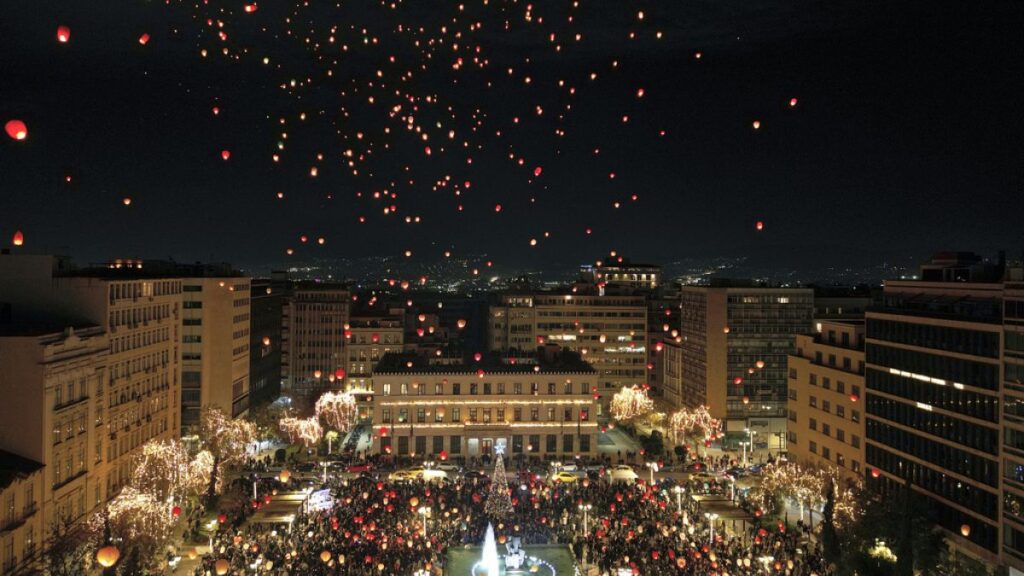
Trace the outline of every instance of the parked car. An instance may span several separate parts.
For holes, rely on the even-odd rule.
[[[618,465],[608,469],[608,476],[611,482],[621,481],[628,482],[634,482],[640,477],[629,465]]]
[[[346,469],[347,472],[353,473],[357,473],[368,472],[372,470],[372,464],[368,462],[358,462],[349,465]]]
[[[563,471],[555,473],[552,477],[553,481],[557,483],[574,483],[578,481],[579,477],[571,472]]]

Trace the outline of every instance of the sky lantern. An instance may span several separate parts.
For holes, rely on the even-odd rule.
[[[501,212],[502,210],[502,206],[499,202],[499,204],[496,204],[494,210],[496,212]]]
[[[117,562],[120,556],[120,552],[118,548],[112,544],[109,544],[99,549],[96,554],[96,560],[103,568],[110,568]]]
[[[346,371],[341,368],[337,368],[339,369],[336,369],[334,374],[337,379],[344,379],[346,375]]]
[[[761,231],[764,229],[764,225],[763,221],[757,221],[756,224],[756,230]]]
[[[465,319],[459,319],[457,322],[457,326],[460,330],[461,329],[465,327],[467,323]]]
[[[139,44],[144,46],[148,43],[150,39],[150,35],[147,33],[143,33],[138,39]]]
[[[796,107],[798,103],[798,99],[796,98],[791,98],[789,102],[789,106],[792,108]]]
[[[757,362],[756,360],[755,366],[759,369],[763,369],[765,365],[765,362],[762,360],[758,360]]]
[[[222,150],[221,155],[222,159],[225,161],[230,160],[228,159],[232,156],[230,150],[224,149],[226,150]]]
[[[256,3],[252,3],[250,4],[246,4],[244,7],[244,11],[247,13],[253,13],[257,11],[258,7]]]
[[[533,173],[535,177],[539,177],[542,173],[543,170],[541,166],[536,166],[533,172]]]
[[[132,198],[128,197],[124,197],[122,201],[125,206],[130,206],[132,202]]]
[[[71,33],[69,27],[64,25],[60,25],[57,29],[57,40],[61,43],[66,43],[69,41]]]
[[[22,246],[24,243],[24,234],[19,230],[14,233],[12,240],[12,244],[15,246]]]
[[[212,109],[212,113],[215,115],[219,115],[220,111],[220,108],[216,106],[215,105]]]
[[[970,536],[971,531],[971,527],[970,525],[965,523],[965,524],[961,525],[960,530],[961,534],[966,538]]]
[[[5,131],[12,139],[20,141],[27,139],[27,126],[23,121],[15,119],[8,121],[5,125]]]
[[[752,126],[754,130],[759,130],[761,126],[761,124],[760,120],[755,120],[752,122]]]

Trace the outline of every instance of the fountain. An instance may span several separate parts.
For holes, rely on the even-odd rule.
[[[499,576],[499,561],[493,527],[489,522],[486,532],[483,551],[480,576]]]

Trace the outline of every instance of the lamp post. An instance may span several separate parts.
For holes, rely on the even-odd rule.
[[[750,450],[751,460],[753,460],[753,451],[754,447],[753,442],[753,437],[757,432],[749,428],[745,428],[743,432],[747,432],[748,436],[748,442],[744,446],[744,448],[749,444]],[[746,449],[744,449],[743,455],[743,465],[745,469],[747,466],[747,454]]]
[[[583,530],[583,535],[586,536],[589,532],[589,527],[588,518],[589,510],[592,509],[592,504],[588,503],[584,504],[579,504],[578,507],[583,513],[584,517]]]
[[[682,486],[676,485],[673,489],[676,495],[677,505],[677,511],[680,516],[682,515],[681,495],[686,490]]]
[[[428,537],[427,519],[430,511],[430,508],[426,506],[423,506],[418,509],[418,512],[422,515],[423,521],[423,534],[425,541]]]
[[[323,468],[323,479],[322,481],[325,485],[327,482],[327,470],[329,463],[328,461],[322,461],[321,464]]]
[[[710,526],[710,537],[709,544],[712,545],[714,544],[714,537],[715,521],[720,515],[716,513],[705,513],[705,517],[708,518]]]
[[[258,498],[257,492],[257,488],[259,480],[259,476],[254,473],[253,478],[253,500],[257,500]]]
[[[650,472],[650,484],[653,486],[655,482],[654,477],[654,472],[658,470],[658,462],[647,462],[645,465],[649,468]]]

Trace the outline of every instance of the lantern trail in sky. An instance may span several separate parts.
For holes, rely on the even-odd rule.
[[[0,97],[4,113],[33,121],[33,144],[0,155],[0,170],[10,177],[0,213],[0,230],[21,229],[57,246],[95,236],[82,219],[69,217],[85,204],[108,219],[119,218],[95,205],[112,189],[133,189],[132,217],[111,230],[110,246],[145,237],[157,244],[174,235],[205,256],[207,242],[249,260],[357,253],[400,256],[407,246],[421,246],[412,261],[494,250],[486,259],[535,258],[531,246],[582,255],[625,243],[635,252],[672,245],[719,245],[735,251],[780,252],[763,237],[738,234],[745,222],[785,212],[813,227],[773,225],[772,243],[842,226],[860,230],[851,194],[827,198],[839,205],[822,213],[812,207],[836,181],[926,213],[900,223],[900,236],[908,225],[932,231],[947,198],[922,207],[904,185],[888,189],[875,153],[897,166],[912,147],[865,146],[862,115],[879,108],[889,110],[882,134],[914,134],[928,142],[915,119],[966,108],[954,92],[929,89],[937,65],[949,66],[949,58],[931,57],[928,45],[969,44],[971,54],[949,47],[950,58],[971,58],[961,75],[984,77],[986,67],[996,66],[997,40],[945,34],[963,19],[946,17],[928,27],[915,56],[900,60],[881,56],[896,37],[878,34],[878,17],[851,0],[820,6],[783,7],[769,20],[754,6],[635,5],[586,1],[534,4],[508,0],[431,4],[408,2],[326,3],[291,0],[272,4],[204,2],[96,3],[87,21],[74,14],[11,14],[12,28],[20,29]],[[942,136],[979,135],[982,143],[943,171],[964,169],[968,188],[996,201],[978,203],[994,218],[1007,218],[1005,190],[978,181],[971,163],[1003,145],[1014,127],[999,116],[1013,108],[1006,94],[974,81],[969,103],[986,101],[979,118]],[[924,190],[936,189],[928,183],[966,180],[917,164],[909,166]],[[12,140],[29,140],[24,120],[9,120],[4,128]],[[893,94],[888,78],[913,76],[913,89]],[[70,173],[70,194],[58,194],[45,184]],[[916,12],[896,10],[893,27],[917,22]],[[295,248],[286,239],[309,232],[318,242]],[[833,64],[849,60],[847,50],[866,62],[855,71]],[[921,112],[917,93],[940,95]],[[685,240],[667,244],[659,237],[671,228]],[[869,240],[888,247],[886,234],[872,234]],[[188,217],[201,204],[210,219]],[[851,89],[845,83],[851,73],[864,80]],[[570,231],[558,229],[575,220],[587,223]],[[481,269],[485,257],[476,257],[466,269]],[[261,235],[244,234],[248,225],[265,229]],[[172,225],[185,218],[188,230]]]

